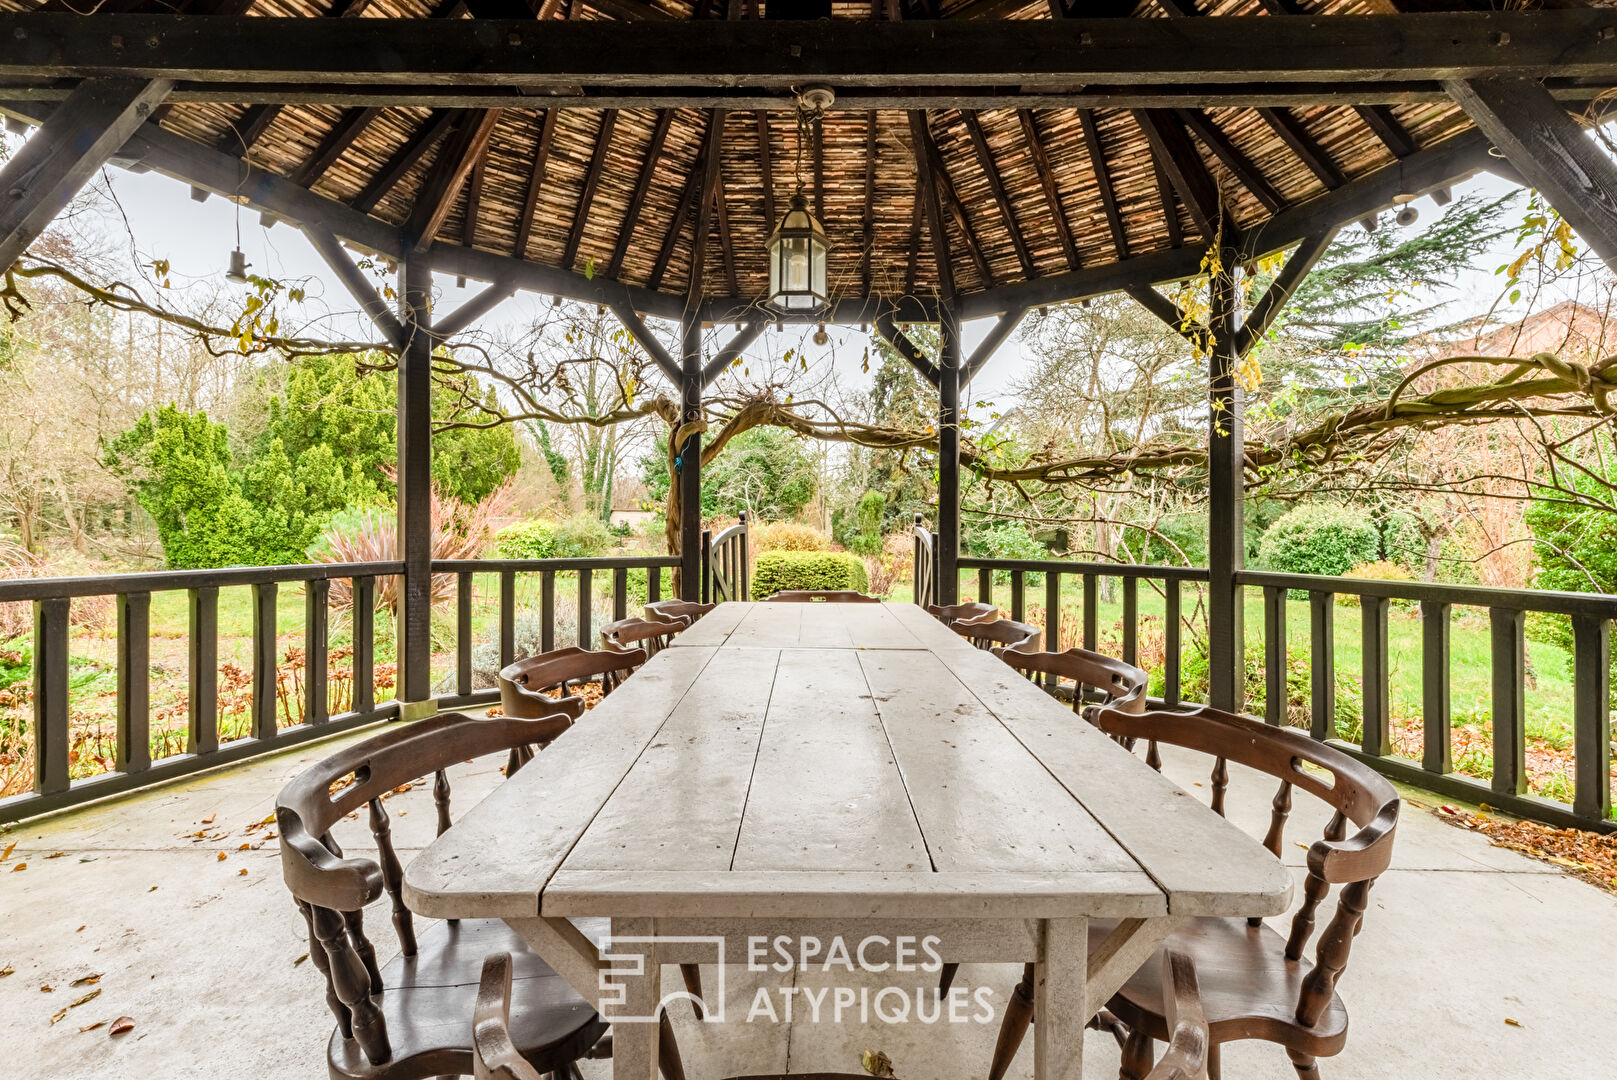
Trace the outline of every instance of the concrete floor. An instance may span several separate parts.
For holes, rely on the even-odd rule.
[[[328,741],[0,833],[0,851],[15,840],[16,850],[0,867],[0,971],[0,1039],[0,1076],[61,1078],[190,1077],[312,1080],[325,1075],[324,1046],[331,1026],[318,973],[306,960],[304,928],[280,879],[276,844],[245,828],[267,816],[280,785],[333,746]],[[1616,1058],[1617,898],[1433,818],[1430,798],[1412,792],[1400,828],[1394,868],[1381,878],[1340,990],[1354,1021],[1346,1052],[1321,1064],[1327,1078],[1546,1078],[1611,1075]],[[798,1017],[790,1024],[744,1023],[760,978],[732,967],[727,988],[729,1023],[700,1025],[683,1005],[674,1008],[687,1074],[693,1080],[780,1069],[857,1071],[861,1048],[886,1051],[904,1080],[982,1075],[998,1023],[866,1027]],[[389,801],[403,859],[426,842],[433,824],[429,793],[421,787]],[[1253,1042],[1226,1048],[1224,1075],[1232,1080],[1294,1077],[1278,1048]],[[1237,769],[1231,792],[1231,818],[1262,833],[1273,784]],[[455,769],[455,806],[462,810],[498,782],[498,762],[490,760]],[[1020,974],[1015,966],[967,966],[956,985],[990,987],[997,1007]],[[1109,1037],[1091,1033],[1086,1076],[1114,1077],[1118,1055]],[[1317,838],[1325,814],[1300,804],[1287,841]],[[1192,758],[1172,758],[1168,771],[1187,786],[1205,778]],[[134,1018],[127,1035],[80,1028],[122,1016]],[[386,915],[366,920],[384,953],[390,951]],[[51,1016],[93,989],[102,992],[52,1025]],[[1031,1042],[1011,1072],[1016,1080],[1031,1077]],[[586,1062],[587,1080],[608,1080],[607,1063]],[[1289,845],[1287,863],[1301,865],[1303,843]],[[827,977],[804,974],[798,985],[816,987]],[[72,980],[99,973],[100,982],[75,988]]]

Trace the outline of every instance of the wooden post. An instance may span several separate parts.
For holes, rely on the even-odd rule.
[[[683,600],[698,601],[701,578],[701,536],[702,528],[700,462],[702,442],[700,432],[693,431],[686,437],[677,454],[681,535],[681,558],[679,594]],[[702,384],[701,323],[697,311],[700,302],[693,297],[681,325],[682,424],[690,424],[702,420]]]
[[[1244,628],[1242,594],[1234,575],[1243,568],[1244,547],[1243,400],[1235,369],[1239,361],[1234,342],[1238,328],[1238,291],[1234,276],[1237,255],[1232,251],[1221,252],[1222,271],[1212,275],[1209,287],[1211,344],[1210,371],[1209,502],[1209,581],[1208,604],[1209,654],[1209,705],[1229,711],[1239,711],[1244,703]]]
[[[396,649],[397,668],[396,689],[401,719],[414,720],[435,711],[430,699],[431,541],[431,399],[430,270],[423,260],[411,259],[403,264],[400,320],[405,328],[405,343],[399,355],[397,414],[397,551],[404,565],[397,618]]]
[[[962,348],[960,326],[952,301],[946,301],[941,308],[939,366],[939,424],[937,544],[938,587],[937,604],[948,606],[958,603],[958,562],[960,547],[960,485],[959,474],[960,418],[960,396],[962,368]]]

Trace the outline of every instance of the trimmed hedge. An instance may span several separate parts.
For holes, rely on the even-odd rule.
[[[759,554],[752,572],[750,593],[759,600],[785,589],[867,591],[868,575],[863,561],[856,556],[846,553],[778,551]]]
[[[539,519],[530,519],[512,524],[500,530],[495,536],[496,549],[499,556],[506,559],[543,559],[555,557],[557,553],[555,526],[550,522]]]
[[[1298,507],[1279,518],[1264,534],[1260,544],[1259,561],[1272,570],[1286,573],[1343,576],[1355,565],[1373,562],[1377,558],[1380,538],[1376,525],[1366,512],[1332,504],[1315,504]]]

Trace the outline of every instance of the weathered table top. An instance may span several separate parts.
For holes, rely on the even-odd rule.
[[[421,914],[450,917],[606,916],[1028,918],[1274,914],[1286,908],[1290,877],[1260,846],[988,653],[977,651],[914,605],[729,604],[712,611],[411,862],[406,874],[406,902]]]

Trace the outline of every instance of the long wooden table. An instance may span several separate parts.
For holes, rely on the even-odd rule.
[[[708,614],[418,856],[405,871],[405,901],[426,917],[503,918],[609,1020],[614,1020],[614,1080],[656,1080],[657,1025],[624,1018],[656,1016],[662,963],[713,963],[721,943],[728,963],[744,962],[750,936],[843,938],[850,948],[865,937],[937,936],[944,961],[1036,963],[1035,1075],[1040,1080],[1079,1080],[1085,1023],[1185,916],[1268,916],[1286,910],[1291,878],[1260,846],[988,653],[978,651],[913,605],[729,603]],[[614,945],[601,951],[569,919],[608,916]],[[1119,920],[1098,948],[1089,949],[1090,919]]]

